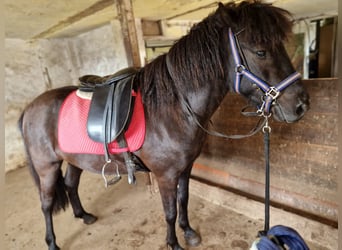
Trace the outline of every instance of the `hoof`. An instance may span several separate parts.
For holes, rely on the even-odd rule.
[[[48,249],[51,250],[60,250],[60,249],[56,244],[52,244],[50,245],[49,245]]]
[[[167,249],[176,250],[184,250],[178,243],[174,245],[175,246],[168,245]]]
[[[201,242],[201,238],[194,230],[190,230],[186,232],[185,231],[184,236],[185,240],[187,245],[194,247],[198,246]]]
[[[83,219],[84,223],[88,225],[91,224],[92,224],[97,221],[97,217],[91,214],[85,214],[83,217]]]
[[[97,221],[97,217],[93,215],[88,213],[85,213],[81,216],[75,216],[78,218],[82,218],[84,223],[85,224],[90,225],[88,224],[92,224]]]

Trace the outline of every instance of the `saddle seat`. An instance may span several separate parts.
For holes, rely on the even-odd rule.
[[[112,84],[113,83],[117,82],[138,72],[139,68],[129,67],[121,70],[111,75],[104,76],[92,75],[85,75],[79,78],[79,80],[82,86],[82,90],[87,87],[91,88],[92,89],[96,87],[99,87]]]

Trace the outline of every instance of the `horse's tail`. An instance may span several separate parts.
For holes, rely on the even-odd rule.
[[[69,201],[67,193],[66,186],[64,182],[64,179],[61,168],[58,174],[58,178],[57,180],[55,193],[53,207],[53,212],[56,213],[60,211],[61,209],[65,210],[69,203]],[[18,121],[18,126],[23,139],[25,151],[27,156],[28,166],[30,173],[33,178],[35,183],[39,190],[41,189],[39,176],[34,166],[30,153],[26,144],[25,137],[25,136],[23,132],[23,120],[25,112],[24,110],[21,115]]]
[[[62,175],[62,171],[60,168],[58,175],[58,177],[56,185],[55,196],[54,200],[53,211],[54,213],[58,213],[61,209],[65,210],[69,203],[69,199],[67,193],[66,186],[64,180],[63,173]]]

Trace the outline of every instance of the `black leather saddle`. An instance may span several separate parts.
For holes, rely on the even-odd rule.
[[[115,74],[103,77],[91,75],[82,76],[79,80],[83,86],[80,90],[92,91],[93,93],[88,116],[87,127],[87,131],[90,138],[95,141],[105,143],[109,143],[117,139],[117,138],[124,130],[128,122],[132,112],[132,104],[134,100],[132,100],[133,79],[138,70],[135,68],[127,68],[117,72]]]
[[[108,144],[116,139],[121,148],[127,147],[127,144],[124,135],[125,130],[128,125],[133,109],[134,98],[132,96],[133,85],[134,77],[139,70],[139,69],[131,67],[119,71],[112,75],[104,76],[104,77],[93,75],[86,75],[79,78],[81,85],[79,88],[82,91],[93,92],[88,116],[87,127],[88,136],[93,140],[104,144],[105,152],[105,159],[107,163],[110,162],[110,158],[108,150]],[[128,171],[128,183],[135,183],[134,171],[137,169],[147,170],[146,166],[134,155],[129,152],[124,152],[125,163]]]

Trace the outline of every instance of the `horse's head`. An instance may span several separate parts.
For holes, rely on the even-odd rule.
[[[309,108],[309,97],[300,80],[300,74],[296,72],[284,47],[284,43],[293,26],[288,12],[284,10],[270,5],[257,2],[250,3],[244,2],[238,5],[231,4],[227,6],[220,5],[219,10],[221,14],[229,23],[229,50],[232,55],[232,59],[229,64],[231,80],[232,89],[246,97],[255,105],[259,108],[259,112],[272,113],[277,121],[294,122],[300,119]]]

